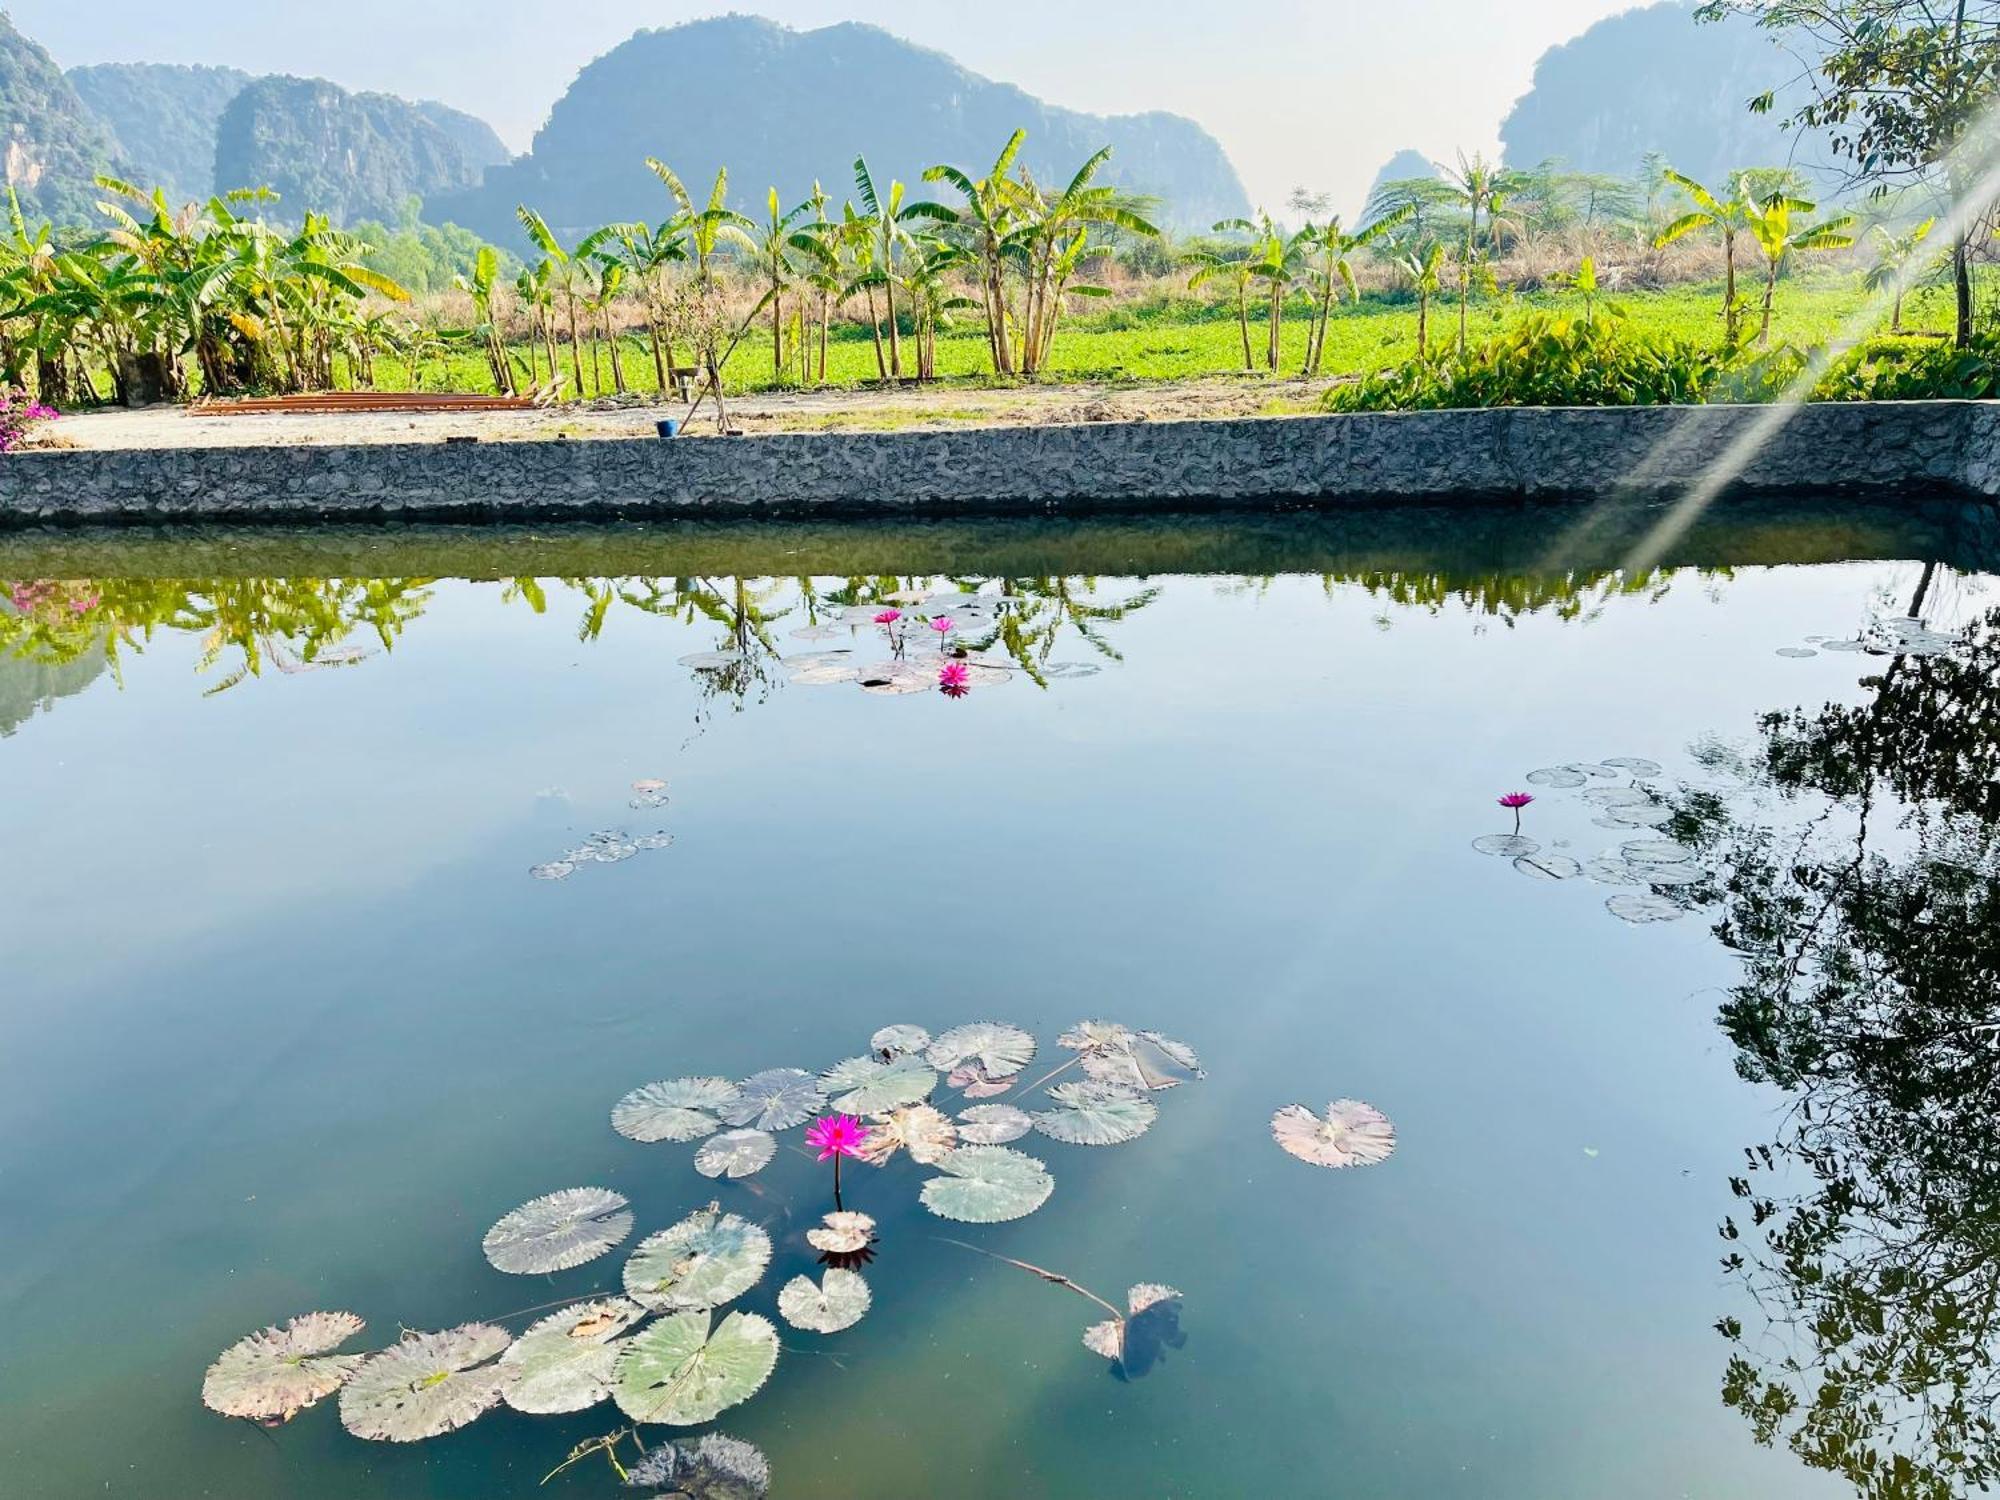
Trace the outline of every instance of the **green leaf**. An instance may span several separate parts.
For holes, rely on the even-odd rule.
[[[757,1314],[731,1313],[716,1327],[708,1311],[685,1311],[665,1317],[625,1342],[615,1366],[613,1395],[620,1409],[634,1421],[679,1426],[699,1425],[752,1397],[765,1383],[775,1367],[780,1347],[776,1328]]]
[[[924,1206],[938,1216],[964,1223],[998,1223],[1018,1219],[1034,1212],[1046,1202],[1053,1190],[1053,1180],[1042,1161],[1010,1148],[995,1146],[966,1146],[955,1151],[940,1164],[942,1175],[926,1181],[920,1193]]]

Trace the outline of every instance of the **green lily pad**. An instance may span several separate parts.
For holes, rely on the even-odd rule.
[[[813,1248],[829,1255],[851,1255],[865,1250],[875,1239],[876,1222],[871,1216],[853,1211],[834,1211],[825,1215],[821,1226],[807,1232],[806,1239]]]
[[[968,1063],[976,1063],[989,1079],[1002,1079],[1018,1074],[1033,1058],[1037,1051],[1034,1036],[1018,1027],[994,1022],[980,1022],[953,1028],[938,1036],[925,1051],[925,1058],[934,1068],[948,1072]]]
[[[628,1094],[613,1108],[612,1127],[627,1138],[645,1143],[692,1141],[721,1129],[721,1115],[737,1103],[739,1096],[737,1085],[719,1077],[677,1079],[649,1084]]]
[[[709,1434],[689,1444],[668,1443],[655,1445],[629,1473],[628,1486],[640,1489],[651,1489],[680,1500],[766,1500],[772,1478],[768,1461],[761,1451],[749,1443],[720,1434]]]
[[[853,1270],[834,1268],[826,1271],[819,1285],[804,1276],[797,1277],[781,1290],[778,1300],[778,1311],[790,1325],[801,1329],[822,1334],[833,1334],[851,1327],[860,1321],[871,1305],[872,1295],[865,1279]]]
[[[643,1308],[623,1298],[576,1304],[541,1319],[529,1327],[502,1355],[500,1365],[513,1373],[503,1397],[511,1408],[532,1415],[561,1415],[585,1410],[607,1399],[621,1336],[646,1316]]]
[[[823,1075],[822,1082],[834,1111],[852,1114],[874,1114],[926,1101],[937,1087],[937,1074],[922,1057],[900,1056],[885,1062],[873,1057],[859,1057],[842,1062]]]
[[[974,1106],[960,1111],[957,1117],[959,1138],[964,1145],[1003,1145],[1026,1136],[1034,1128],[1034,1116],[1016,1106],[998,1104]]]
[[[494,1268],[512,1274],[547,1274],[580,1266],[603,1255],[630,1235],[635,1220],[623,1196],[608,1189],[589,1187],[563,1190],[532,1200],[502,1217],[486,1234],[481,1248]]]
[[[445,1331],[408,1333],[401,1342],[369,1358],[343,1388],[340,1400],[341,1423],[355,1436],[375,1441],[415,1442],[461,1428],[498,1404],[516,1372],[496,1362],[513,1341],[503,1328],[476,1322]]]
[[[1126,1143],[1144,1134],[1158,1118],[1159,1108],[1150,1098],[1121,1085],[1092,1082],[1058,1085],[1048,1091],[1056,1107],[1035,1116],[1034,1128],[1060,1142],[1087,1146],[1106,1146]]]
[[[1396,1148],[1394,1125],[1378,1109],[1356,1100],[1337,1100],[1330,1104],[1324,1119],[1302,1105],[1288,1105],[1272,1117],[1273,1137],[1284,1151],[1312,1164],[1333,1168],[1374,1165],[1386,1160]]]
[[[222,1415],[266,1422],[286,1421],[340,1389],[368,1357],[362,1354],[337,1355],[331,1352],[364,1329],[364,1320],[349,1312],[314,1312],[250,1335],[224,1351],[206,1372],[202,1387],[203,1404]]]
[[[777,1328],[760,1315],[733,1311],[716,1326],[709,1311],[679,1311],[659,1320],[625,1342],[615,1366],[613,1395],[620,1409],[634,1421],[679,1426],[700,1425],[753,1396],[769,1378],[779,1356]]]
[[[820,1084],[812,1074],[796,1068],[779,1068],[761,1071],[739,1085],[737,1099],[721,1113],[726,1124],[771,1132],[787,1130],[801,1125],[818,1113],[824,1098]]]
[[[919,1053],[929,1046],[932,1039],[930,1033],[922,1027],[910,1024],[893,1024],[880,1029],[870,1038],[870,1051],[885,1060],[901,1055]]]
[[[1043,1162],[1024,1153],[1002,1146],[970,1146],[961,1148],[938,1164],[943,1175],[931,1179],[922,1186],[921,1199],[925,1207],[940,1217],[967,1223],[998,1223],[1018,1219],[1032,1213],[1047,1201],[1055,1185]]]
[[[770,1262],[773,1248],[768,1234],[760,1227],[713,1204],[642,1241],[624,1267],[624,1283],[628,1295],[652,1312],[704,1310],[726,1304],[754,1286]]]
[[[738,1179],[753,1175],[768,1165],[775,1155],[776,1144],[772,1136],[764,1131],[749,1129],[735,1129],[713,1136],[697,1150],[694,1160],[695,1171],[706,1177]]]

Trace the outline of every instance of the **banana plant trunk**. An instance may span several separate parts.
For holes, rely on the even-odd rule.
[[[1267,336],[1267,368],[1274,373],[1278,372],[1279,365],[1283,310],[1282,286],[1274,281],[1270,297]]]
[[[571,345],[573,378],[576,384],[576,399],[583,399],[586,393],[583,369],[581,362],[582,340],[580,333],[575,296],[569,295],[565,300]]]
[[[1248,292],[1246,282],[1239,285],[1238,309],[1239,315],[1239,327],[1246,373],[1255,369],[1249,330],[1248,315]]]
[[[872,285],[866,288],[870,326],[874,350],[878,366],[878,378],[886,380],[888,376],[888,369],[882,337],[880,320]]]
[[[1736,239],[1735,230],[1725,228],[1724,235],[1725,267],[1725,344],[1733,349],[1738,341],[1738,310],[1737,306],[1735,244]]]

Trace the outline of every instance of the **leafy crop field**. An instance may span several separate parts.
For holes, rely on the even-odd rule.
[[[1176,297],[1073,317],[1057,335],[1050,377],[1082,381],[1169,381],[1243,371],[1242,343],[1233,308]],[[1415,351],[1418,316],[1415,301],[1371,297],[1337,312],[1330,328],[1323,376],[1356,375],[1396,363]],[[1827,275],[1781,282],[1775,306],[1773,341],[1808,346],[1843,332],[1868,303],[1857,275]],[[1622,310],[1633,330],[1671,334],[1697,343],[1721,342],[1721,285],[1714,282],[1598,299]],[[377,380],[386,388],[415,385],[477,391],[492,389],[485,363],[474,353],[426,363],[419,373],[384,359]],[[1582,308],[1574,293],[1540,292],[1475,299],[1468,330],[1474,341],[1492,335],[1528,308]],[[877,379],[873,346],[866,326],[836,327],[828,353],[828,385],[855,386]],[[960,325],[939,338],[938,371],[946,379],[975,380],[991,376],[984,334],[976,325]],[[797,383],[773,379],[768,328],[745,337],[725,367],[729,393],[757,392]],[[1906,329],[1950,328],[1948,292],[1929,287],[1910,296],[1903,315]],[[639,337],[625,338],[622,359],[629,388],[647,392],[656,389],[651,354]],[[1302,309],[1287,319],[1281,374],[1298,375],[1304,356],[1306,320]],[[1457,303],[1441,299],[1430,308],[1432,342],[1456,338]],[[1262,308],[1253,302],[1251,339],[1258,370],[1263,370]],[[599,350],[598,377],[605,392],[613,389],[608,352]]]

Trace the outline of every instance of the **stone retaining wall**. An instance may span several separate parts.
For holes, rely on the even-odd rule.
[[[1021,513],[1321,505],[1349,502],[1628,498],[1658,501],[1714,486],[1758,496],[1960,494],[1989,500],[2000,493],[2000,405],[1970,401],[1761,407],[1519,409],[1174,423],[1131,423],[927,432],[784,435],[735,439],[38,451],[0,457],[0,525],[211,519],[282,521],[327,517],[469,520],[541,517]]]

